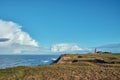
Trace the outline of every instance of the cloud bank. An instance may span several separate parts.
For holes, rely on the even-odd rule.
[[[56,44],[51,47],[51,51],[54,52],[69,52],[78,51],[82,51],[83,49],[79,47],[79,46],[75,44],[65,43],[59,43],[61,44]]]
[[[112,44],[109,44],[97,47],[98,48],[120,48],[120,43],[116,43]]]
[[[109,44],[96,47],[97,48],[101,50],[111,52],[115,53],[119,53],[120,51],[120,43],[112,43],[114,44]]]
[[[32,38],[31,37],[27,32],[22,31],[22,26],[18,25],[18,24],[11,21],[8,21],[0,20],[0,51],[1,51],[5,52],[4,51],[8,52],[6,51],[16,53],[21,53],[23,51],[31,51],[36,50],[34,49],[38,47],[38,43]]]

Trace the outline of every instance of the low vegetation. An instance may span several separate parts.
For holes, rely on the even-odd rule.
[[[37,66],[33,67],[27,66],[21,66],[12,68],[2,69],[0,71],[0,80],[120,80],[120,54],[116,55],[118,54],[67,54],[60,56],[60,57],[57,61],[57,62],[51,65],[47,66]]]

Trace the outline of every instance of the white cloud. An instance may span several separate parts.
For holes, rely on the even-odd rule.
[[[10,21],[8,21],[0,20],[0,54],[3,53],[1,54],[5,53],[9,54],[14,53],[25,53],[34,54],[32,53],[36,54],[51,53],[55,52],[53,53],[58,52],[77,52],[88,51],[88,49],[84,49],[79,47],[79,46],[75,44],[67,43],[56,44],[51,47],[52,48],[39,47],[37,42],[32,38],[31,37],[27,32],[22,31],[22,26],[21,26],[14,22]]]
[[[80,51],[84,50],[77,45],[75,44],[62,43],[60,44],[56,44],[51,47],[51,51],[54,52],[65,52],[76,51]]]
[[[17,53],[15,52],[19,53],[23,51],[31,51],[32,50],[33,52],[34,48],[37,48],[38,47],[38,43],[33,39],[31,38],[29,34],[23,31],[22,32],[21,26],[11,21],[6,21],[0,20],[0,37],[3,41],[4,38],[10,39],[8,41],[2,42],[1,40],[0,44],[0,48],[7,49],[9,51],[13,52]],[[2,50],[3,52],[5,51],[3,50]]]

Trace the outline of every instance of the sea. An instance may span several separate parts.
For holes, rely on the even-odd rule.
[[[53,63],[54,61],[58,59],[60,55],[0,55],[0,69],[11,68],[9,67],[23,66],[36,66],[45,65],[49,65]]]

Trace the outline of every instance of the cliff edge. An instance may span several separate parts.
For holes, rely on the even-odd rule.
[[[120,80],[120,54],[117,55],[113,54],[66,54],[62,55],[56,60],[54,64],[46,66],[22,66],[11,68],[4,69],[0,69],[0,80]]]

